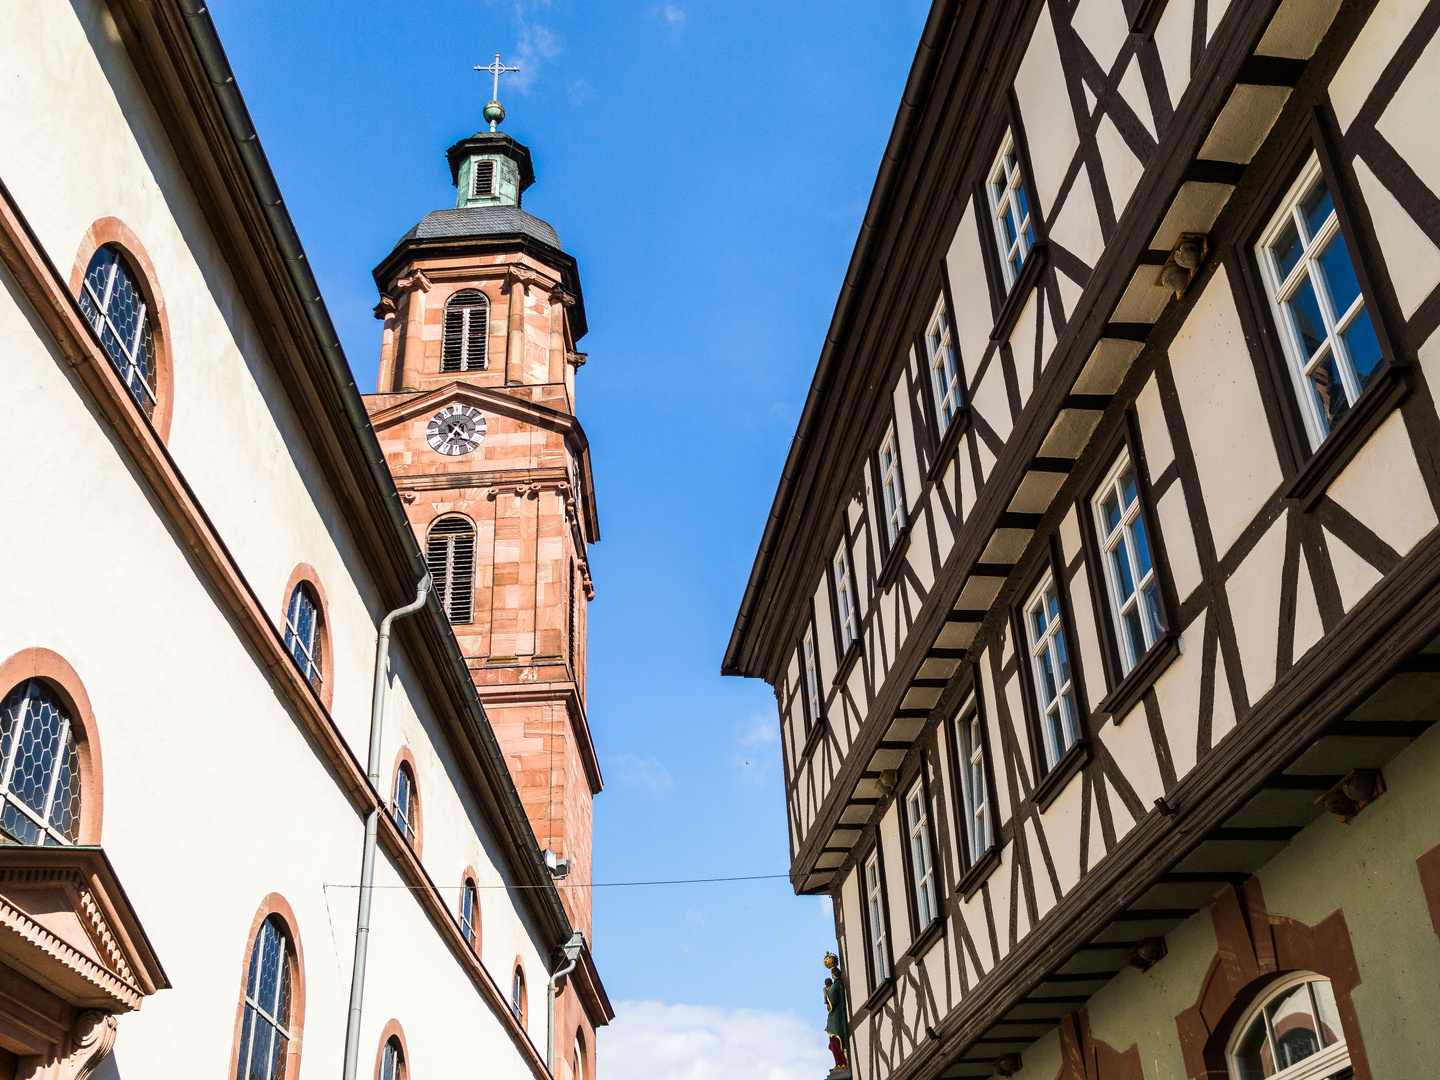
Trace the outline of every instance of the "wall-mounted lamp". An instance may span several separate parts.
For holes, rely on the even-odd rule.
[[[898,785],[898,772],[894,769],[882,769],[877,779],[877,784],[882,798],[889,797],[896,789]]]
[[[1315,801],[1328,811],[1340,817],[1343,823],[1347,823],[1364,808],[1380,796],[1385,790],[1383,777],[1377,769],[1355,769],[1348,774]]]
[[[1167,955],[1168,951],[1164,937],[1147,937],[1139,940],[1125,953],[1124,960],[1127,965],[1141,971],[1147,971]]]
[[[1002,1077],[1011,1077],[1020,1071],[1022,1067],[1021,1056],[1017,1053],[1007,1053],[996,1059],[993,1066],[995,1075]]]

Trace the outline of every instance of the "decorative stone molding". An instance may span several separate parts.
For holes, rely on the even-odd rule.
[[[373,309],[374,315],[377,319],[383,320],[397,313],[397,305],[394,298],[387,294],[382,296],[380,300]]]
[[[72,1029],[70,1040],[70,1051],[62,1065],[58,1080],[86,1080],[112,1051],[117,1035],[116,1016],[95,1010],[89,1010],[79,1014]]]
[[[535,271],[523,266],[510,266],[507,270],[504,282],[504,286],[507,290],[517,283],[523,285],[527,290],[532,286],[544,287],[552,284],[548,279]]]
[[[423,292],[429,292],[434,284],[424,270],[415,267],[408,275],[398,279],[394,285],[394,289],[408,291],[417,287]]]
[[[566,362],[577,368],[584,366],[587,361],[588,357],[587,353],[572,351],[567,351],[565,356]]]
[[[552,303],[557,303],[567,307],[573,307],[577,301],[575,296],[564,289],[563,287],[557,285],[549,292],[549,298]]]

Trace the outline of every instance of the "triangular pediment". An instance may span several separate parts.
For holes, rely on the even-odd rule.
[[[401,401],[388,404],[371,415],[371,421],[377,433],[431,414],[451,404],[460,403],[470,405],[490,414],[505,416],[517,421],[576,437],[577,451],[588,444],[578,421],[573,415],[516,397],[496,389],[455,381],[424,392],[404,394]]]

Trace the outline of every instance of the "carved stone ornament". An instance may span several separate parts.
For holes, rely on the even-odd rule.
[[[432,282],[423,270],[416,268],[409,274],[395,281],[395,289],[407,291],[418,286],[422,292],[428,292],[433,286]]]
[[[588,358],[588,354],[583,352],[567,351],[565,356],[566,362],[572,365],[577,369],[585,364]]]
[[[55,1080],[87,1080],[110,1053],[115,1043],[117,1032],[116,1016],[95,1010],[88,1010],[79,1014],[71,1031],[69,1053],[61,1064],[60,1073]]]
[[[397,306],[392,296],[383,294],[380,300],[374,308],[374,314],[377,319],[383,320],[395,314],[397,310]]]
[[[549,295],[550,302],[561,304],[566,307],[573,307],[577,301],[575,296],[571,294],[562,287],[557,285],[551,291]]]
[[[551,284],[548,280],[534,271],[522,266],[511,266],[507,271],[504,287],[509,288],[517,283],[524,285],[528,289],[531,285],[544,286]]]

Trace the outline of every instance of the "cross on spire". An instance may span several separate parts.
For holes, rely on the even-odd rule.
[[[498,99],[498,81],[501,73],[517,72],[521,69],[517,66],[506,66],[501,63],[500,52],[496,52],[493,64],[486,66],[475,66],[474,70],[478,72],[487,72],[492,74],[493,80],[492,100],[485,107],[485,117],[490,122],[490,131],[495,131],[499,122],[504,119],[504,110]]]

